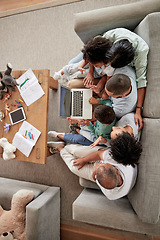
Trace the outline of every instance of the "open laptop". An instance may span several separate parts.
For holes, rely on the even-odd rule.
[[[60,85],[60,116],[63,117],[68,117],[84,119],[91,119],[92,117],[92,104],[89,103],[89,100],[92,96],[92,90],[83,88],[71,89],[68,88],[64,86]]]

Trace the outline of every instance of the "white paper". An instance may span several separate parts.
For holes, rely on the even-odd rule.
[[[21,126],[19,130],[15,135],[13,139],[13,143],[12,144],[27,157],[29,156],[31,152],[33,147],[36,143],[41,133],[41,132],[29,123],[26,121],[24,121]]]
[[[17,132],[14,137],[13,142],[12,144],[27,157],[29,156],[31,151],[32,151],[33,145],[29,142],[18,132]]]
[[[30,69],[26,71],[21,77],[17,79],[17,83],[19,84],[17,87],[21,95],[27,106],[31,105],[31,104],[37,100],[45,94],[43,90],[38,81],[38,80],[31,69]]]

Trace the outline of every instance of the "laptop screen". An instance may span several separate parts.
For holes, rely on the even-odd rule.
[[[71,91],[68,89],[62,86],[60,86],[60,116],[63,117],[70,117],[71,115]]]

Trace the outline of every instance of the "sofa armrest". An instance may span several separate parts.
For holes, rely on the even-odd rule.
[[[89,11],[75,14],[75,22],[74,27],[75,31],[84,43],[86,43],[90,38],[103,33],[111,29],[118,27],[123,27],[127,28],[131,30],[134,30],[135,28],[146,15],[153,12],[159,12],[160,10],[160,1],[158,0],[146,0],[144,1],[138,2],[116,6],[99,9]]]
[[[50,239],[59,240],[60,238],[60,188],[58,187],[50,187],[35,199],[26,206],[26,240],[45,240],[43,239],[52,240]]]

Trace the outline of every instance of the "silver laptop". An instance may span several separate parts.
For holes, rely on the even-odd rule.
[[[89,100],[92,96],[92,90],[83,88],[71,89],[68,88],[64,86],[60,85],[60,116],[63,117],[68,117],[84,119],[91,119],[92,117],[92,104],[89,103]]]

